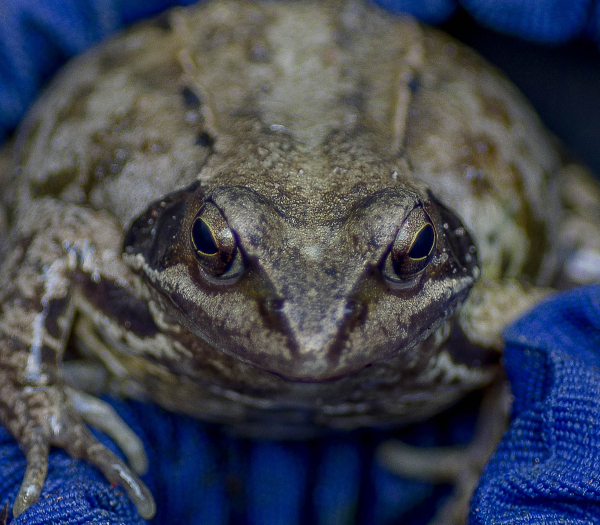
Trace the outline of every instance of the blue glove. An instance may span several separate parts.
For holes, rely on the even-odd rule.
[[[472,504],[472,523],[501,525],[518,523],[537,524],[560,523],[581,525],[600,522],[600,286],[593,286],[563,294],[540,305],[506,331],[505,365],[515,398],[511,425],[500,446],[485,470]]]
[[[374,449],[388,434],[358,433],[312,442],[283,443],[246,441],[223,435],[220,429],[140,403],[111,401],[122,417],[142,437],[150,458],[150,472],[144,479],[156,497],[159,511],[154,523],[245,523],[252,524],[339,523],[427,523],[450,488],[400,479],[382,470],[373,460]],[[597,404],[600,374],[594,367],[599,360],[600,292],[597,287],[571,293],[543,306],[509,331],[506,363],[515,396],[515,418],[510,430],[484,474],[472,508],[472,523],[514,523],[524,516],[527,523],[546,523],[563,518],[566,524],[600,519],[597,503],[600,466],[595,441],[600,410]],[[178,3],[165,0],[5,0],[0,7],[0,138],[14,127],[48,75],[62,62],[128,22]],[[48,477],[40,502],[11,524],[143,523],[121,488],[111,486],[95,468],[53,449]],[[567,5],[555,0],[462,0],[463,5],[483,23],[535,39],[563,41],[585,30],[600,36],[600,3],[592,10],[589,1],[574,1]],[[24,472],[25,459],[10,436],[0,428],[0,502],[13,502]],[[429,422],[402,432],[404,441],[431,444],[467,443],[473,415],[454,411],[454,419],[464,418],[448,430]],[[393,10],[403,9],[432,22],[443,21],[458,5],[453,0],[381,0],[382,4]],[[119,453],[105,436],[98,435],[103,443]]]

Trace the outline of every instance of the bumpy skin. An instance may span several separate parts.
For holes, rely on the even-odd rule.
[[[150,494],[126,466],[97,445],[82,423],[90,417],[65,386],[62,359],[69,336],[73,346],[100,359],[127,393],[147,397],[170,409],[237,426],[242,431],[298,436],[320,426],[347,428],[370,425],[397,425],[431,416],[471,390],[491,382],[498,370],[501,326],[540,296],[515,280],[544,284],[551,279],[559,258],[554,225],[560,213],[552,181],[562,166],[537,118],[511,85],[477,55],[440,33],[407,19],[394,19],[361,4],[219,2],[173,12],[132,29],[69,64],[31,112],[19,134],[16,176],[6,190],[14,196],[7,256],[1,268],[0,417],[28,455],[28,471],[14,510],[17,515],[36,499],[43,483],[48,445],[57,445],[98,465],[111,479],[124,485],[146,518],[154,513]],[[194,227],[200,215],[212,227],[217,256],[198,254]]]

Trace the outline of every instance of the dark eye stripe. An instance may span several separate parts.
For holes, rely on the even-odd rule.
[[[427,224],[418,233],[407,255],[412,259],[422,259],[428,256],[433,246],[435,238],[433,227],[429,224]]]
[[[192,229],[192,239],[194,246],[198,251],[208,255],[214,255],[219,251],[210,229],[202,218],[197,218],[194,222]]]

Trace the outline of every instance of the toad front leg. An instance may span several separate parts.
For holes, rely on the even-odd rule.
[[[13,515],[18,516],[39,498],[47,474],[49,446],[58,446],[74,457],[86,459],[102,471],[109,481],[119,484],[125,489],[144,518],[151,518],[156,510],[151,493],[125,463],[97,441],[85,426],[84,421],[90,420],[90,403],[81,403],[81,396],[65,387],[62,374],[62,357],[74,316],[73,287],[78,280],[89,279],[96,282],[104,278],[114,278],[124,286],[128,285],[119,254],[120,230],[109,217],[47,199],[33,202],[16,228],[5,260],[0,271],[3,289],[0,295],[0,420],[17,440],[27,459],[26,473],[13,507]],[[130,461],[139,471],[145,467],[145,456],[139,443],[124,443],[122,430],[124,423],[112,415],[113,424],[104,428],[128,453]],[[92,409],[108,412],[104,404],[99,402]]]

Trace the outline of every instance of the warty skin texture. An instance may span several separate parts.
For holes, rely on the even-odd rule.
[[[75,409],[62,362],[66,342],[105,365],[122,391],[155,401],[168,409],[235,426],[239,431],[284,436],[310,435],[322,427],[346,428],[398,425],[428,417],[498,376],[502,326],[546,293],[521,282],[549,285],[560,264],[558,178],[562,166],[545,130],[514,88],[476,54],[440,33],[405,18],[393,19],[361,3],[252,3],[221,1],[168,14],[132,29],[68,64],[26,119],[18,138],[15,176],[7,188],[11,203],[11,233],[1,273],[0,373],[2,377],[0,417],[27,453],[29,469],[14,511],[16,515],[35,500],[43,482],[47,447],[54,444],[99,466],[111,480],[124,484],[144,517],[154,513],[149,493],[126,466],[99,448],[85,427],[85,409]]]

